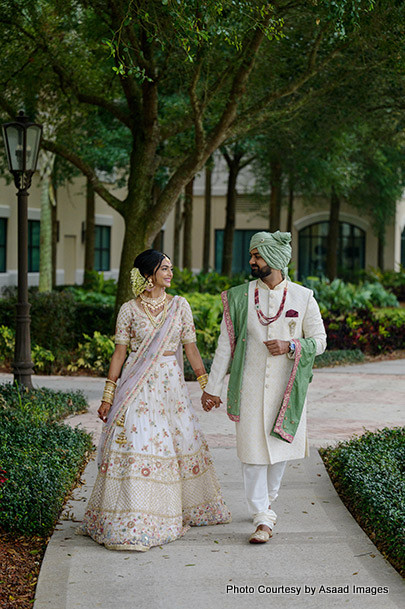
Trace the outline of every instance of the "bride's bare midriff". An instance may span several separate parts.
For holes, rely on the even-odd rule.
[[[163,356],[170,356],[175,355],[175,352],[167,351],[163,353]]]

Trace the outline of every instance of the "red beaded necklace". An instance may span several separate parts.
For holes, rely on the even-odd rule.
[[[258,286],[256,283],[255,294],[255,306],[259,321],[263,325],[268,325],[273,322],[277,320],[280,316],[282,312],[284,307],[287,294],[287,286],[284,288],[282,300],[279,309],[275,315],[271,317],[268,317],[264,315],[260,308],[259,299],[259,291]]]

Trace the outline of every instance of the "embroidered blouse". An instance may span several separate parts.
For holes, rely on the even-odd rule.
[[[129,345],[132,351],[136,352],[144,339],[147,333],[151,331],[153,327],[151,322],[142,308],[132,299],[122,305],[117,317],[115,337],[115,344]],[[167,351],[176,351],[180,342],[184,345],[185,344],[196,342],[196,336],[192,312],[188,301],[183,297],[179,297],[181,310],[181,315],[177,317],[178,320],[173,331],[171,340],[167,347]],[[157,319],[159,319],[162,313],[158,313]],[[169,302],[169,310],[171,305]]]

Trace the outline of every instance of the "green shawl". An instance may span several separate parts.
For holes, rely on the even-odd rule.
[[[240,404],[246,348],[248,305],[249,284],[243,284],[232,288],[221,294],[224,308],[224,316],[230,342],[232,359],[227,397],[227,413],[229,418],[237,423],[240,419]],[[307,339],[294,339],[296,349],[293,367],[276,421],[271,434],[288,442],[292,442],[301,416],[309,383],[312,379],[312,368],[315,356],[316,344],[315,339],[309,338]]]
[[[306,339],[293,339],[296,346],[293,368],[291,372],[283,398],[282,403],[270,435],[291,443],[293,440],[299,424],[304,406],[309,383],[311,382],[313,377],[312,370],[316,352],[316,341],[312,338]]]

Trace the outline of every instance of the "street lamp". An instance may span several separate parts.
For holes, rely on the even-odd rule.
[[[21,110],[15,121],[3,124],[2,129],[7,155],[9,169],[14,178],[15,185],[18,190],[17,194],[18,200],[18,294],[15,349],[13,366],[14,380],[27,387],[32,388],[31,374],[33,374],[33,364],[31,360],[30,319],[29,311],[30,307],[28,300],[28,212],[27,208],[28,190],[31,185],[32,176],[36,169],[42,131],[42,126],[30,122]]]

